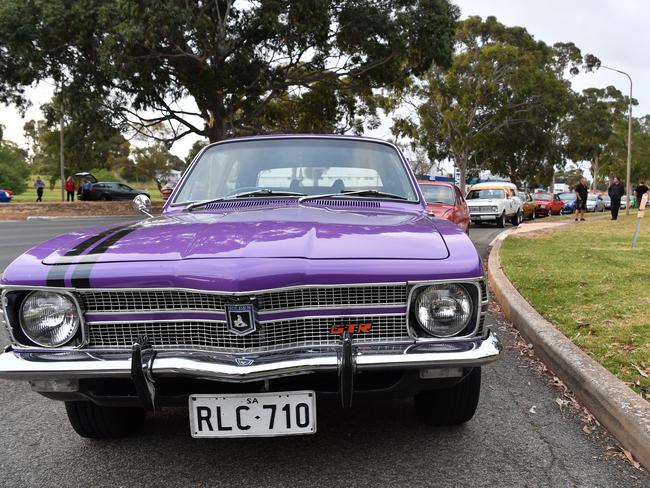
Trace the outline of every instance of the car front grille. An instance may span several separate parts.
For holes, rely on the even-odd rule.
[[[393,305],[406,305],[407,295],[406,285],[362,285],[352,286],[307,287],[249,294],[240,298],[253,300],[258,312],[301,309],[336,308]],[[174,311],[223,311],[226,303],[233,303],[233,294],[218,294],[178,289],[150,290],[96,290],[79,292],[82,307],[86,313],[124,312],[135,311],[139,312]]]
[[[474,207],[469,207],[470,214],[471,213],[495,213],[495,207],[491,206],[472,206]]]
[[[248,353],[270,351],[296,347],[323,346],[340,344],[340,335],[332,335],[332,326],[367,323],[371,323],[372,327],[370,331],[353,335],[356,343],[393,342],[409,339],[405,315],[383,315],[376,316],[329,318],[325,317],[311,318],[301,318],[264,322],[260,322],[256,331],[246,336],[237,336],[228,331],[226,323],[188,320],[181,321],[114,323],[88,323],[89,348],[127,350],[142,337],[146,336],[156,350],[175,350],[184,349],[236,353]]]

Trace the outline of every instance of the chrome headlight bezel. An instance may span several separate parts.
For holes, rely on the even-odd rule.
[[[408,318],[409,333],[416,339],[440,340],[473,337],[482,330],[485,313],[487,309],[487,296],[484,278],[478,278],[474,280],[446,280],[414,283],[409,293],[407,314]],[[453,286],[460,286],[469,297],[471,301],[469,319],[465,322],[463,327],[447,334],[442,333],[437,334],[420,323],[417,311],[418,300],[422,293],[431,286]]]
[[[68,294],[49,290],[36,290],[27,294],[22,301],[19,308],[18,313],[20,327],[22,332],[29,341],[38,346],[49,348],[55,348],[64,346],[72,341],[77,334],[81,327],[81,313],[78,305],[75,299]],[[57,299],[65,303],[68,308],[69,320],[70,324],[64,324],[63,321],[56,328],[68,327],[60,340],[53,340],[49,342],[37,337],[33,332],[35,325],[29,325],[25,316],[25,308],[29,301],[39,295],[43,295],[42,299]]]
[[[87,345],[87,333],[84,315],[78,297],[70,290],[48,287],[34,287],[14,285],[1,287],[1,300],[6,322],[5,327],[9,334],[9,338],[12,345],[19,349],[49,349],[76,350]],[[46,292],[53,293],[63,296],[72,303],[77,321],[73,332],[60,345],[48,344],[43,341],[35,340],[26,333],[21,320],[23,304],[28,297],[37,292]]]

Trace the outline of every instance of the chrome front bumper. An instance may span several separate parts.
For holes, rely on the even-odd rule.
[[[340,372],[343,347],[328,346],[246,355],[224,354],[194,351],[158,351],[148,365],[148,373],[153,377],[186,377],[231,382],[248,382],[293,375],[327,371]],[[486,337],[444,341],[414,341],[402,343],[351,346],[354,371],[433,368],[440,367],[468,367],[479,366],[498,359],[502,351],[501,343],[492,331],[488,331]],[[44,350],[9,350],[0,355],[0,378],[14,380],[55,380],[101,378],[129,378],[132,372],[132,353],[84,350],[68,351]]]

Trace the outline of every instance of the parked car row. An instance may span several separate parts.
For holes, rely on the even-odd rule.
[[[455,223],[465,231],[469,232],[470,223],[479,224],[487,222],[495,223],[499,227],[504,227],[507,221],[516,227],[525,219],[532,220],[553,215],[570,214],[576,212],[576,196],[574,192],[555,194],[539,191],[532,193],[519,191],[514,183],[506,182],[491,182],[479,183],[471,186],[465,198],[453,183],[427,180],[418,182],[427,203],[427,208],[430,215],[449,220]],[[611,207],[611,201],[607,195],[590,194],[587,203],[587,212],[603,212]],[[623,209],[626,202],[621,203]]]

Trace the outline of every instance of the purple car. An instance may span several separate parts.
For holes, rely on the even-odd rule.
[[[316,433],[316,406],[324,396],[337,396],[344,408],[352,407],[355,396],[414,396],[417,415],[429,425],[455,425],[472,419],[480,394],[481,366],[497,359],[502,351],[496,335],[484,325],[488,299],[481,259],[467,235],[451,222],[430,216],[415,179],[398,147],[380,140],[339,136],[277,136],[234,139],[209,145],[196,158],[166,203],[162,216],[149,216],[149,199],[138,195],[133,206],[150,217],[135,223],[105,226],[58,236],[26,252],[5,269],[1,282],[4,320],[10,344],[0,356],[0,378],[29,381],[32,389],[51,399],[64,401],[71,426],[85,438],[110,438],[131,434],[150,415],[168,406],[188,406],[190,434],[195,437],[239,437]]]

